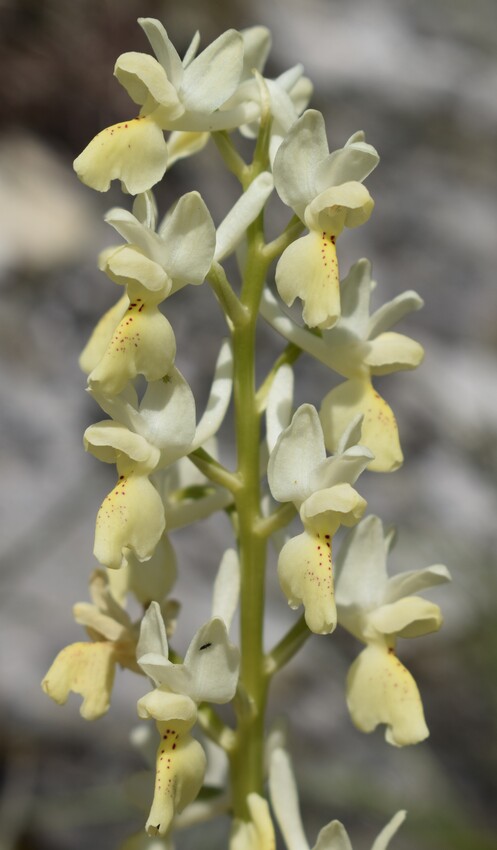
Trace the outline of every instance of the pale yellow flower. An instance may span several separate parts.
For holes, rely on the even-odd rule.
[[[356,227],[365,222],[371,214],[374,202],[362,182],[378,163],[378,156],[374,148],[365,143],[362,133],[354,134],[342,149],[329,153],[323,116],[315,110],[307,110],[293,125],[280,146],[274,162],[275,187],[282,200],[291,207],[309,230],[308,234],[296,240],[283,252],[276,269],[276,286],[283,300],[289,307],[298,296],[303,302],[303,319],[309,327],[332,328],[338,320],[341,312],[338,263],[336,251],[336,240],[345,227]]]
[[[270,455],[268,467],[268,482],[273,497],[279,502],[293,502],[300,514],[305,531],[286,542],[280,552],[278,563],[278,574],[281,586],[291,608],[304,604],[306,622],[311,631],[321,634],[331,633],[336,625],[331,542],[340,525],[350,526],[356,523],[364,513],[366,502],[351,486],[371,459],[371,453],[362,447],[348,445],[348,434],[336,456],[327,458],[322,429],[315,408],[307,404],[298,408],[289,427],[282,431]]]
[[[337,576],[336,597],[339,623],[366,645],[350,669],[347,679],[347,702],[352,719],[358,728],[365,732],[371,732],[380,724],[386,724],[386,740],[397,747],[419,742],[429,735],[421,700],[415,680],[396,656],[397,638],[413,638],[438,630],[443,622],[438,605],[411,594],[451,579],[446,567],[439,565],[388,577],[385,566],[391,538],[384,534],[381,520],[371,515],[358,525],[344,542],[337,558]]]

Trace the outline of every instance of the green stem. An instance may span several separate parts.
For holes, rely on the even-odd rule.
[[[295,516],[297,511],[293,503],[286,503],[275,510],[270,516],[266,517],[259,522],[257,526],[257,531],[259,535],[265,538],[269,537],[275,532],[287,526]]]
[[[281,235],[264,247],[263,253],[265,258],[270,262],[282,254],[285,249],[301,234],[305,226],[298,216],[294,215]]]
[[[227,167],[237,178],[243,186],[250,168],[237,151],[227,131],[214,131],[211,135]]]
[[[299,619],[289,631],[265,658],[265,671],[267,676],[271,677],[286,664],[290,661],[306,641],[312,634],[306,624],[304,614]]]
[[[226,752],[230,752],[234,748],[236,741],[236,737],[234,731],[224,723],[211,706],[203,702],[198,708],[197,721],[204,733],[209,738],[223,748]]]
[[[207,278],[225,314],[231,323],[232,326],[243,321],[245,317],[245,312],[243,307],[228,281],[223,267],[218,263],[214,261],[209,272]]]
[[[187,456],[195,466],[210,480],[224,487],[234,494],[240,487],[240,481],[236,475],[228,470],[221,464],[213,458],[203,449],[199,448]]]
[[[237,475],[240,481],[240,489],[234,494],[238,520],[238,534],[241,571],[241,652],[240,691],[245,697],[236,701],[238,722],[236,747],[231,754],[233,805],[235,817],[248,819],[246,798],[252,792],[262,794],[264,778],[264,721],[267,687],[264,665],[263,630],[266,539],[257,532],[261,520],[260,509],[259,449],[260,443],[260,414],[257,408],[255,385],[255,350],[257,317],[268,265],[262,255],[263,237],[263,219],[261,214],[248,231],[248,254],[245,275],[242,286],[241,300],[248,312],[249,320],[236,325],[233,332],[235,424],[238,456]]]

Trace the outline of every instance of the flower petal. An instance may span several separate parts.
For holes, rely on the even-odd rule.
[[[325,190],[315,197],[306,208],[304,217],[307,227],[311,230],[326,231],[337,236],[341,233],[344,227],[354,228],[360,226],[368,220],[374,207],[374,202],[368,191],[362,184],[355,182],[349,182]]]
[[[280,146],[276,155],[273,169],[276,190],[284,203],[292,208],[303,221],[305,208],[316,195],[315,173],[319,162],[326,158],[329,152],[324,119],[321,113],[315,110],[307,110],[294,124]]]
[[[347,536],[341,546],[336,559],[336,597],[338,606],[348,606],[355,605],[367,611],[377,606],[382,601],[387,578],[386,562],[387,552],[382,523],[378,517],[371,515],[362,520]]]
[[[144,562],[140,562],[132,552],[126,552],[125,557],[125,563],[121,569],[110,571],[109,580],[113,593],[124,602],[127,593],[133,593],[141,604],[146,608],[152,600],[162,600],[170,591],[175,582],[177,573],[177,564],[175,552],[168,537],[164,534],[159,541],[151,558]]]
[[[142,620],[140,628],[140,634],[137,646],[137,658],[139,659],[146,654],[152,653],[161,655],[168,660],[168,644],[166,631],[161,611],[158,602],[152,600]]]
[[[161,449],[161,466],[163,467],[172,463],[189,452],[195,430],[195,403],[192,391],[187,382],[178,370],[174,366],[169,374],[159,381],[150,382],[142,399],[139,412],[139,429],[146,437],[149,443]]]
[[[184,111],[175,87],[170,81],[162,65],[154,58],[147,54],[135,52],[129,52],[121,55],[115,63],[114,74],[134,102],[140,105],[145,105],[149,113],[157,105],[164,107],[173,119],[179,117]]]
[[[103,357],[89,375],[90,386],[107,395],[118,395],[130,380],[141,374],[150,382],[157,381],[169,373],[172,367],[176,353],[176,341],[171,325],[154,302],[150,303],[146,297],[136,298],[130,303],[124,316],[116,328]]]
[[[281,588],[291,608],[296,608],[304,603],[306,623],[312,632],[318,634],[329,634],[335,630],[337,619],[333,583],[330,536],[305,532],[292,538],[283,547],[278,558],[278,575]]]
[[[185,68],[181,96],[186,109],[193,112],[210,113],[220,107],[234,92],[240,80],[243,67],[243,40],[239,33],[232,29],[226,31],[213,42],[195,59]]]
[[[81,642],[72,644],[61,651],[57,656],[42,682],[42,690],[60,705],[65,703],[71,691],[83,696],[83,702],[79,711],[86,720],[94,720],[106,713],[109,707],[116,665],[116,653],[112,643],[105,641],[91,643]]]
[[[393,299],[383,305],[370,316],[368,330],[368,337],[372,339],[390,328],[411,312],[417,310],[421,309],[424,303],[423,300],[415,291],[410,290],[400,294]]]
[[[171,281],[162,266],[147,257],[140,249],[124,244],[111,253],[106,254],[100,267],[115,283],[135,289],[140,293],[140,288],[143,287],[151,293],[157,293],[154,303],[158,303],[168,295],[171,288]],[[132,301],[135,293],[127,292]]]
[[[312,493],[311,478],[313,471],[325,458],[326,454],[322,430],[316,409],[309,403],[300,406],[294,415],[291,424],[280,435],[269,459],[268,470],[268,482],[272,495],[277,501],[284,502],[293,501],[298,505]]]
[[[152,230],[155,229],[157,218],[157,204],[154,196],[152,190],[147,190],[147,191],[136,196],[133,203],[132,210],[132,215],[144,226]]]
[[[372,287],[371,272],[371,264],[368,260],[363,258],[353,264],[348,273],[341,283],[341,316],[338,329],[337,327],[332,334],[324,333],[324,338],[330,350],[331,359],[337,343],[337,331],[347,331],[347,334],[360,340],[366,339],[367,335],[369,317],[370,299]],[[330,364],[334,369],[332,358]]]
[[[158,234],[140,219],[130,212],[122,208],[112,208],[104,217],[105,222],[111,225],[128,243],[132,243],[134,248],[138,248],[147,257],[163,267],[167,258],[168,248]]]
[[[242,76],[242,80],[252,78],[254,68],[261,73],[265,63],[269,54],[272,40],[270,30],[264,26],[253,26],[240,31],[243,40],[244,58]]]
[[[342,383],[325,396],[321,406],[320,415],[327,448],[331,453],[336,450],[342,433],[353,418],[359,414],[364,414],[360,444],[368,447],[375,457],[368,467],[371,471],[387,472],[394,471],[403,463],[403,455],[400,445],[397,424],[392,410],[384,400],[374,389],[369,380],[352,379]]]
[[[316,171],[316,187],[319,193],[330,186],[336,186],[352,181],[361,183],[374,169],[379,161],[379,156],[374,147],[362,141],[349,142],[342,148],[334,151],[324,160],[318,164]]]
[[[173,722],[158,724],[161,741],[157,752],[155,790],[151,810],[145,827],[149,836],[166,835],[175,814],[179,813],[196,798],[202,785],[206,764],[205,754],[200,744],[179,726]]]
[[[121,601],[113,593],[110,581],[110,576],[116,574],[101,569],[97,569],[92,572],[89,583],[89,591],[94,606],[100,611],[108,616],[114,621],[121,624],[127,629],[132,629],[132,622],[130,616],[122,606]]]
[[[108,495],[102,504],[97,515],[95,535],[94,554],[100,563],[110,568],[118,568],[126,561],[127,550],[131,549],[140,561],[146,560],[151,557],[165,529],[164,510],[161,499],[157,491],[146,475],[135,474],[131,471],[128,475],[121,475],[112,491]]]
[[[79,624],[85,626],[93,637],[93,633],[98,634],[99,638],[104,638],[108,641],[114,642],[125,639],[127,630],[125,626],[98,610],[96,606],[89,603],[82,602],[76,603],[73,607],[73,613],[75,621]]]
[[[152,118],[143,117],[116,124],[101,131],[89,144],[74,162],[74,168],[80,180],[95,190],[103,192],[108,191],[111,180],[120,179],[127,192],[133,195],[146,191],[162,179],[167,167],[167,146],[161,129]]]
[[[353,484],[372,460],[373,456],[369,449],[359,445],[353,445],[344,451],[326,459],[315,470],[311,478],[314,490],[325,489],[342,483]],[[343,439],[343,435],[339,442],[338,451]]]
[[[324,340],[305,328],[298,325],[282,310],[280,302],[276,299],[267,287],[263,292],[260,308],[261,315],[272,327],[286,339],[298,346],[326,365],[332,368],[334,360],[330,362],[330,354],[329,349]]]
[[[366,500],[358,494],[356,490],[346,483],[340,483],[328,488],[316,491],[305,500],[300,509],[300,515],[304,525],[322,533],[326,532],[333,536],[341,524],[348,526],[355,525],[362,516],[367,505]]]
[[[442,624],[442,616],[439,606],[432,602],[415,596],[410,596],[398,600],[393,603],[384,605],[371,612],[368,619],[375,630],[385,635],[393,635],[406,638],[418,637],[438,630]]]
[[[108,420],[104,420],[88,427],[84,434],[84,442],[85,450],[90,452],[101,461],[108,463],[116,463],[124,455],[130,460],[153,469],[158,461],[158,453],[147,441],[144,437],[131,431],[121,423]]]
[[[184,665],[191,677],[192,686],[187,692],[197,703],[204,700],[219,703],[229,702],[234,697],[239,673],[240,654],[237,647],[230,643],[225,622],[219,618],[213,618],[196,633],[186,653]]]
[[[201,284],[209,271],[214,255],[216,237],[214,224],[205,203],[198,192],[193,191],[182,196],[159,228],[159,234],[162,241],[167,247],[167,258],[165,258],[164,267],[173,282],[172,292],[187,284]]]
[[[102,358],[112,339],[116,328],[119,324],[128,309],[129,304],[129,300],[126,293],[106,312],[98,322],[80,356],[79,361],[80,368],[84,373],[89,374],[98,364]]]
[[[179,88],[183,78],[183,69],[181,60],[174,46],[170,40],[163,25],[159,20],[151,18],[138,18],[138,22],[145,33],[159,62],[165,70],[168,78],[175,88]]]
[[[434,565],[423,569],[404,572],[396,575],[389,578],[385,590],[384,601],[389,603],[406,596],[451,580],[451,576],[447,568],[443,565]]]
[[[369,343],[369,349],[364,359],[365,364],[370,367],[371,375],[384,375],[392,372],[417,368],[424,358],[424,349],[419,343],[404,335],[393,332],[384,332]]]
[[[371,732],[381,723],[387,725],[386,740],[397,747],[417,743],[425,739],[429,733],[426,725],[420,696],[414,679],[393,653],[385,647],[371,645],[362,651],[351,667],[347,679],[347,702],[353,723],[362,731]]]
[[[195,704],[187,695],[174,693],[170,692],[167,688],[163,688],[157,687],[138,700],[137,706],[138,716],[143,719],[154,719],[161,722],[175,721],[180,722],[183,728],[190,729],[196,721],[197,711]]]
[[[340,317],[340,300],[339,275],[334,238],[324,231],[314,230],[305,236],[299,238],[286,248],[279,260],[275,276],[277,289],[284,302],[290,307],[298,296],[304,302],[303,319],[309,327],[332,328]]]

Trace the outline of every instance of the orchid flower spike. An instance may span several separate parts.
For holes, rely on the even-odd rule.
[[[236,127],[257,117],[258,107],[256,103],[242,101],[231,109],[221,109],[237,89],[244,69],[244,41],[240,33],[229,29],[196,57],[200,38],[197,32],[182,61],[171,42],[163,25],[155,19],[141,18],[139,22],[156,56],[131,51],[121,55],[116,62],[114,73],[131,98],[141,109],[138,117],[107,128],[96,136],[74,162],[74,167],[81,180],[98,191],[107,191],[112,179],[119,179],[129,194],[137,194],[150,188],[164,176],[168,162],[168,147],[163,136],[163,129],[200,133]]]
[[[368,449],[353,444],[357,431],[356,426],[344,435],[343,443],[335,456],[327,458],[322,429],[316,409],[312,405],[304,404],[296,412],[290,425],[280,435],[270,455],[268,467],[268,483],[273,497],[280,502],[292,502],[299,512],[304,528],[303,533],[287,541],[280,552],[278,563],[278,574],[281,587],[293,609],[304,603],[306,621],[310,630],[319,634],[330,634],[336,626],[336,614],[332,569],[331,540],[341,524],[348,526],[354,525],[364,513],[366,502],[351,486],[373,457]]]
[[[280,829],[284,839],[287,850],[311,850],[302,826],[296,784],[288,752],[282,747],[276,747],[271,754],[269,774],[269,786],[271,803]],[[345,827],[335,819],[321,829],[312,850],[353,850]],[[373,843],[371,850],[387,850],[390,840],[404,821],[406,815],[406,811],[399,811],[384,828]]]
[[[308,327],[332,328],[340,316],[339,274],[335,243],[344,227],[356,227],[367,221],[375,204],[362,182],[375,167],[379,158],[374,148],[364,142],[363,133],[357,133],[349,139],[342,149],[329,153],[323,116],[317,110],[307,110],[293,125],[278,150],[273,169],[276,190],[285,204],[291,207],[310,232],[294,242],[283,252],[276,269],[276,285],[281,298],[289,307],[298,296],[304,302],[303,318]]]
[[[397,637],[411,638],[437,631],[442,624],[442,616],[438,605],[412,594],[450,580],[450,574],[445,566],[437,565],[388,577],[386,567],[390,538],[384,533],[381,521],[374,515],[363,520],[349,535],[342,545],[336,562],[337,574],[336,600],[340,625],[366,645],[350,669],[347,680],[347,701],[352,720],[358,728],[365,732],[372,732],[379,723],[386,725],[386,740],[397,747],[419,742],[428,736],[420,695],[414,679],[396,656]]]

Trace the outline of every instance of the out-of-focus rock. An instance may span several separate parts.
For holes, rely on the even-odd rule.
[[[65,265],[74,263],[87,256],[96,237],[96,218],[93,206],[67,166],[52,148],[39,139],[25,132],[12,132],[0,139],[0,273],[10,269],[28,273],[45,273]]]

